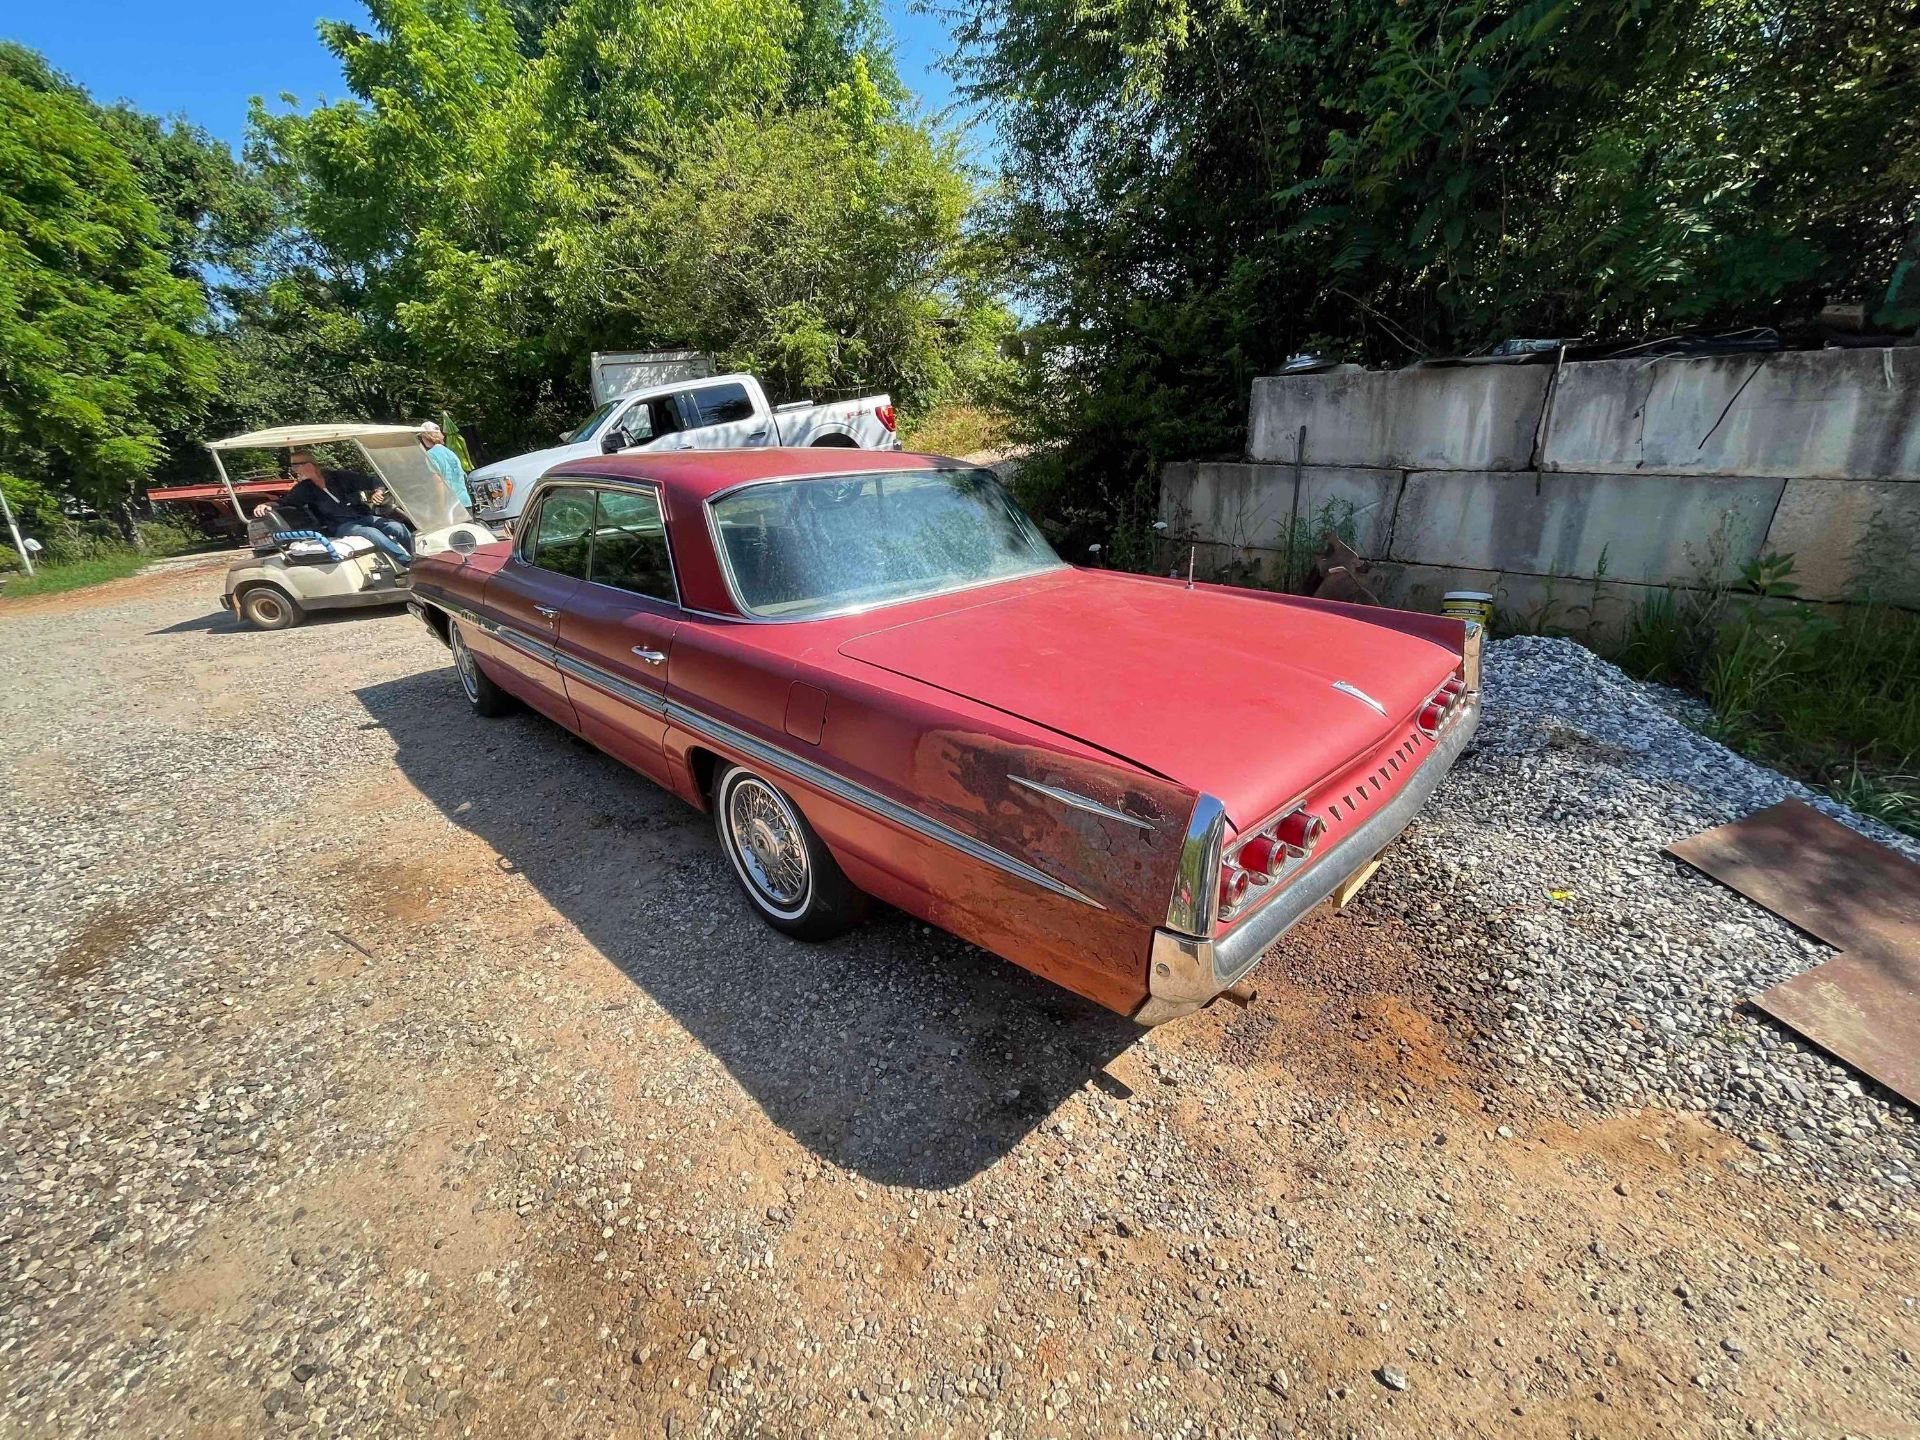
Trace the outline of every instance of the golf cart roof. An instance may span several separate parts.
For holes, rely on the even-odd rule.
[[[432,532],[472,519],[466,505],[427,458],[416,426],[338,422],[269,428],[210,442],[208,446],[237,516],[244,524],[248,518],[231,484],[220,454],[240,450],[300,448],[344,441],[356,444],[397,504],[420,533]]]
[[[242,434],[208,443],[209,450],[228,450],[309,446],[344,440],[366,441],[379,438],[418,437],[417,426],[350,422],[336,422],[275,427]]]

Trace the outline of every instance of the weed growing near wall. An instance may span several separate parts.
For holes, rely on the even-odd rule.
[[[1733,586],[1658,594],[1637,608],[1615,660],[1633,675],[1686,688],[1703,697],[1712,714],[1708,730],[1731,747],[1824,788],[1838,799],[1907,833],[1920,835],[1920,615],[1874,603],[1824,609],[1791,599],[1791,557],[1768,556]]]

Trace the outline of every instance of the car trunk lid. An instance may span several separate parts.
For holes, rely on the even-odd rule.
[[[1376,744],[1405,722],[1459,662],[1442,644],[1352,617],[1216,589],[1185,589],[1110,573],[1078,571],[1012,588],[989,599],[973,593],[951,608],[856,635],[840,644],[840,654],[1023,718],[1225,802],[1235,826],[1248,825]]]

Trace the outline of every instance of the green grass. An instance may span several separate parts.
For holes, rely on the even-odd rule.
[[[1630,673],[1691,689],[1705,700],[1713,716],[1707,729],[1730,747],[1818,786],[1849,805],[1908,834],[1920,835],[1920,615],[1868,602],[1831,613],[1796,601],[1770,603],[1724,591],[1659,595],[1641,606],[1633,617],[1617,659]]]
[[[26,597],[64,592],[131,576],[154,558],[128,550],[64,563],[43,563],[31,577],[17,571],[0,588],[0,598]]]
[[[60,593],[131,576],[148,563],[161,558],[219,548],[223,542],[161,517],[138,523],[138,531],[143,549],[137,550],[103,522],[51,522],[31,527],[45,535],[47,546],[30,577],[18,568],[0,569],[0,599]],[[10,546],[0,545],[0,564],[11,566],[18,562]]]
[[[990,409],[968,402],[952,402],[939,406],[920,419],[903,427],[901,436],[903,448],[912,451],[954,456],[962,456],[983,451],[1004,450],[1010,443],[1010,423],[1006,416]]]

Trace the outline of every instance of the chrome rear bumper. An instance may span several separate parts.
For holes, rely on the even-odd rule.
[[[1477,729],[1481,706],[1477,696],[1464,703],[1435,741],[1434,752],[1397,794],[1290,884],[1217,941],[1156,929],[1149,961],[1149,998],[1132,1018],[1148,1027],[1194,1012],[1239,980],[1281,936],[1401,834],[1449,772]]]

